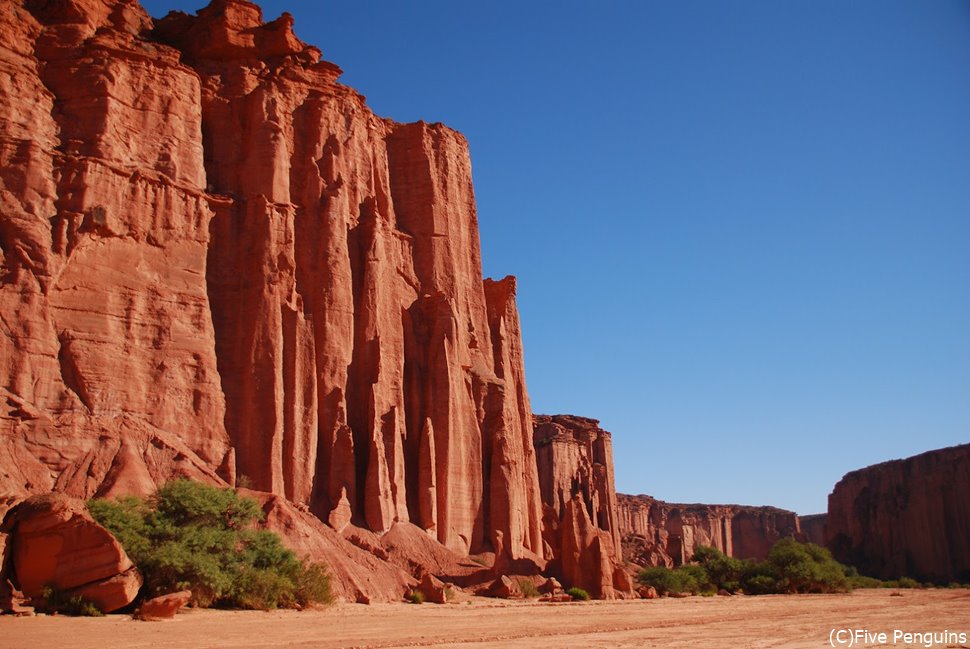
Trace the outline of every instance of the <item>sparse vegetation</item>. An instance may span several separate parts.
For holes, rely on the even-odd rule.
[[[638,582],[655,588],[660,596],[675,593],[709,594],[722,590],[753,595],[776,593],[810,593],[845,592],[851,589],[852,583],[846,575],[846,567],[833,560],[828,550],[817,545],[800,543],[788,537],[775,544],[765,561],[742,561],[727,556],[715,548],[699,546],[693,558],[696,563],[683,565],[673,570],[663,567],[646,568],[638,575]]]
[[[38,608],[49,613],[59,613],[71,616],[101,617],[105,614],[92,602],[78,595],[68,595],[53,585],[47,585],[42,588],[41,596],[44,601],[44,605]]]
[[[590,600],[590,596],[588,592],[581,588],[577,587],[572,587],[567,590],[566,593],[571,596],[574,601],[586,601]]]
[[[254,528],[263,515],[255,500],[241,497],[230,489],[221,489],[186,480],[176,480],[161,488],[148,501],[132,497],[114,501],[96,500],[89,502],[89,508],[95,519],[113,533],[142,573],[145,581],[142,593],[148,598],[173,591],[190,589],[196,606],[223,606],[251,609],[300,608],[313,603],[329,603],[331,599],[329,576],[322,565],[301,561],[283,545],[275,533]]]
[[[518,585],[525,598],[538,598],[540,595],[538,588],[532,580],[526,577],[518,578]]]
[[[419,590],[415,590],[410,593],[407,597],[408,601],[413,604],[423,604],[425,601],[425,597],[423,593]]]

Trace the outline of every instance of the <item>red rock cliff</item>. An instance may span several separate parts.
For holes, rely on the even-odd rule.
[[[826,526],[826,543],[838,560],[858,567],[861,572],[882,578],[910,577],[937,582],[970,582],[970,443],[929,452],[905,459],[886,462],[848,473],[835,486],[830,496]]]
[[[701,545],[714,547],[732,557],[763,559],[776,541],[788,535],[802,538],[796,513],[771,507],[759,507],[734,505],[675,504],[658,500],[645,495],[634,496],[618,494],[619,528],[622,536],[626,560],[642,565],[665,565],[671,567],[690,561],[696,547]]]
[[[513,280],[483,283],[468,148],[463,136],[441,125],[395,123],[373,115],[359,94],[336,82],[340,70],[294,36],[288,14],[265,25],[258,6],[241,0],[215,0],[195,17],[177,13],[155,22],[132,0],[19,1],[0,3],[0,326],[0,493],[23,494],[57,490],[81,497],[148,491],[175,475],[231,484],[242,474],[250,486],[304,504],[325,521],[333,509],[380,533],[397,521],[410,521],[453,550],[464,553],[500,546],[513,558],[542,553],[540,502]]]
[[[547,554],[553,560],[549,568],[560,575],[568,585],[581,586],[595,597],[608,599],[629,594],[630,587],[622,572],[622,551],[617,522],[617,499],[615,489],[611,434],[600,427],[597,420],[569,415],[534,415],[534,436],[544,514],[544,536],[548,547]]]

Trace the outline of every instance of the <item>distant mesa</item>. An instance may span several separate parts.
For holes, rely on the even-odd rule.
[[[746,559],[764,559],[774,544],[782,538],[791,537],[804,541],[809,539],[801,531],[799,517],[793,512],[765,506],[685,504],[668,503],[645,495],[634,496],[618,494],[619,527],[625,558],[638,565],[675,567],[690,562],[698,546],[714,547],[729,556]]]
[[[826,543],[837,560],[856,566],[862,573],[885,579],[904,577],[944,584],[950,582],[970,583],[970,444],[964,444],[878,464],[848,473],[835,486],[830,496],[825,531]]]

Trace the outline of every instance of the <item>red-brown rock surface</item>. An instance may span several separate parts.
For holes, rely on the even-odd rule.
[[[566,585],[581,587],[596,598],[611,599],[618,596],[632,595],[632,586],[618,565],[623,561],[617,524],[617,503],[614,482],[612,444],[610,433],[600,428],[597,420],[569,415],[535,415],[533,439],[538,463],[541,495],[544,508],[544,538],[551,558],[550,571],[560,575]]]
[[[770,507],[730,505],[678,504],[664,502],[645,495],[634,496],[618,494],[619,525],[626,560],[641,565],[664,565],[672,567],[690,560],[696,547],[702,545],[714,547],[732,557],[760,559],[766,557],[774,543],[781,538],[791,536],[804,539],[799,530],[798,516],[793,512]]]
[[[10,512],[2,527],[9,532],[10,566],[20,589],[29,599],[39,599],[46,586],[52,586],[69,596],[81,596],[105,612],[115,611],[133,602],[142,583],[141,576],[120,545],[109,532],[95,522],[88,513],[84,503],[61,494],[48,494],[30,498]]]
[[[156,597],[146,601],[140,606],[135,616],[138,619],[148,621],[160,621],[174,618],[178,611],[188,604],[192,597],[192,591],[185,590]]]
[[[513,279],[483,282],[470,162],[465,138],[440,124],[400,124],[374,116],[358,93],[336,82],[340,70],[294,36],[288,14],[264,25],[258,6],[242,0],[215,0],[195,16],[177,13],[155,22],[132,0],[71,0],[54,4],[23,0],[0,3],[0,468],[0,496],[61,491],[81,498],[147,492],[175,476],[233,485],[239,473],[254,488],[284,497],[342,528],[352,523],[380,534],[406,522],[459,554],[500,549],[505,558],[542,561],[541,509]]]
[[[828,514],[816,514],[812,515],[807,515],[799,516],[799,525],[801,533],[805,541],[819,545],[825,545],[825,525]]]
[[[830,496],[826,526],[826,542],[837,560],[856,566],[863,573],[882,578],[911,577],[943,583],[953,581],[970,582],[970,444],[931,451],[905,459],[882,463],[848,473],[835,486]]]

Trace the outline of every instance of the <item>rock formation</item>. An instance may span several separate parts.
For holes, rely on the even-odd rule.
[[[463,136],[439,124],[400,124],[374,116],[358,93],[336,82],[341,70],[294,36],[289,14],[264,25],[259,7],[243,0],[216,0],[193,17],[179,12],[154,22],[134,0],[70,0],[54,3],[22,0],[0,4],[0,310],[0,496],[60,491],[81,498],[147,492],[180,475],[217,484],[243,483],[309,508],[318,518],[382,533],[408,522],[460,555],[500,548],[509,560],[541,556],[541,509],[513,279],[483,282],[468,146]]]
[[[141,576],[121,546],[108,531],[96,523],[88,513],[84,503],[61,494],[48,494],[29,498],[10,512],[3,524],[3,531],[9,534],[10,553],[8,571],[15,576],[20,589],[27,598],[33,600],[43,599],[45,587],[52,586],[66,596],[79,596],[91,602],[104,612],[111,612],[126,606],[134,600],[142,583]]]
[[[789,536],[804,538],[800,533],[798,517],[794,512],[774,508],[732,505],[677,504],[664,502],[645,495],[634,496],[618,494],[618,519],[626,560],[641,565],[663,565],[671,567],[690,561],[696,547],[702,545],[714,547],[732,557],[763,559],[777,540]]]
[[[825,526],[827,514],[816,514],[812,515],[798,516],[800,530],[805,541],[819,545],[825,545]]]
[[[551,562],[550,571],[559,574],[568,586],[579,586],[596,598],[612,599],[617,596],[632,595],[632,585],[620,566],[622,562],[622,552],[617,524],[617,502],[614,483],[612,443],[610,433],[600,428],[597,420],[569,415],[535,415],[533,419],[535,444],[544,514],[543,532]]]
[[[829,497],[826,531],[826,543],[837,560],[856,566],[862,573],[881,578],[913,577],[922,581],[970,583],[970,443],[932,451],[901,460],[887,462],[850,472],[837,483]]]

